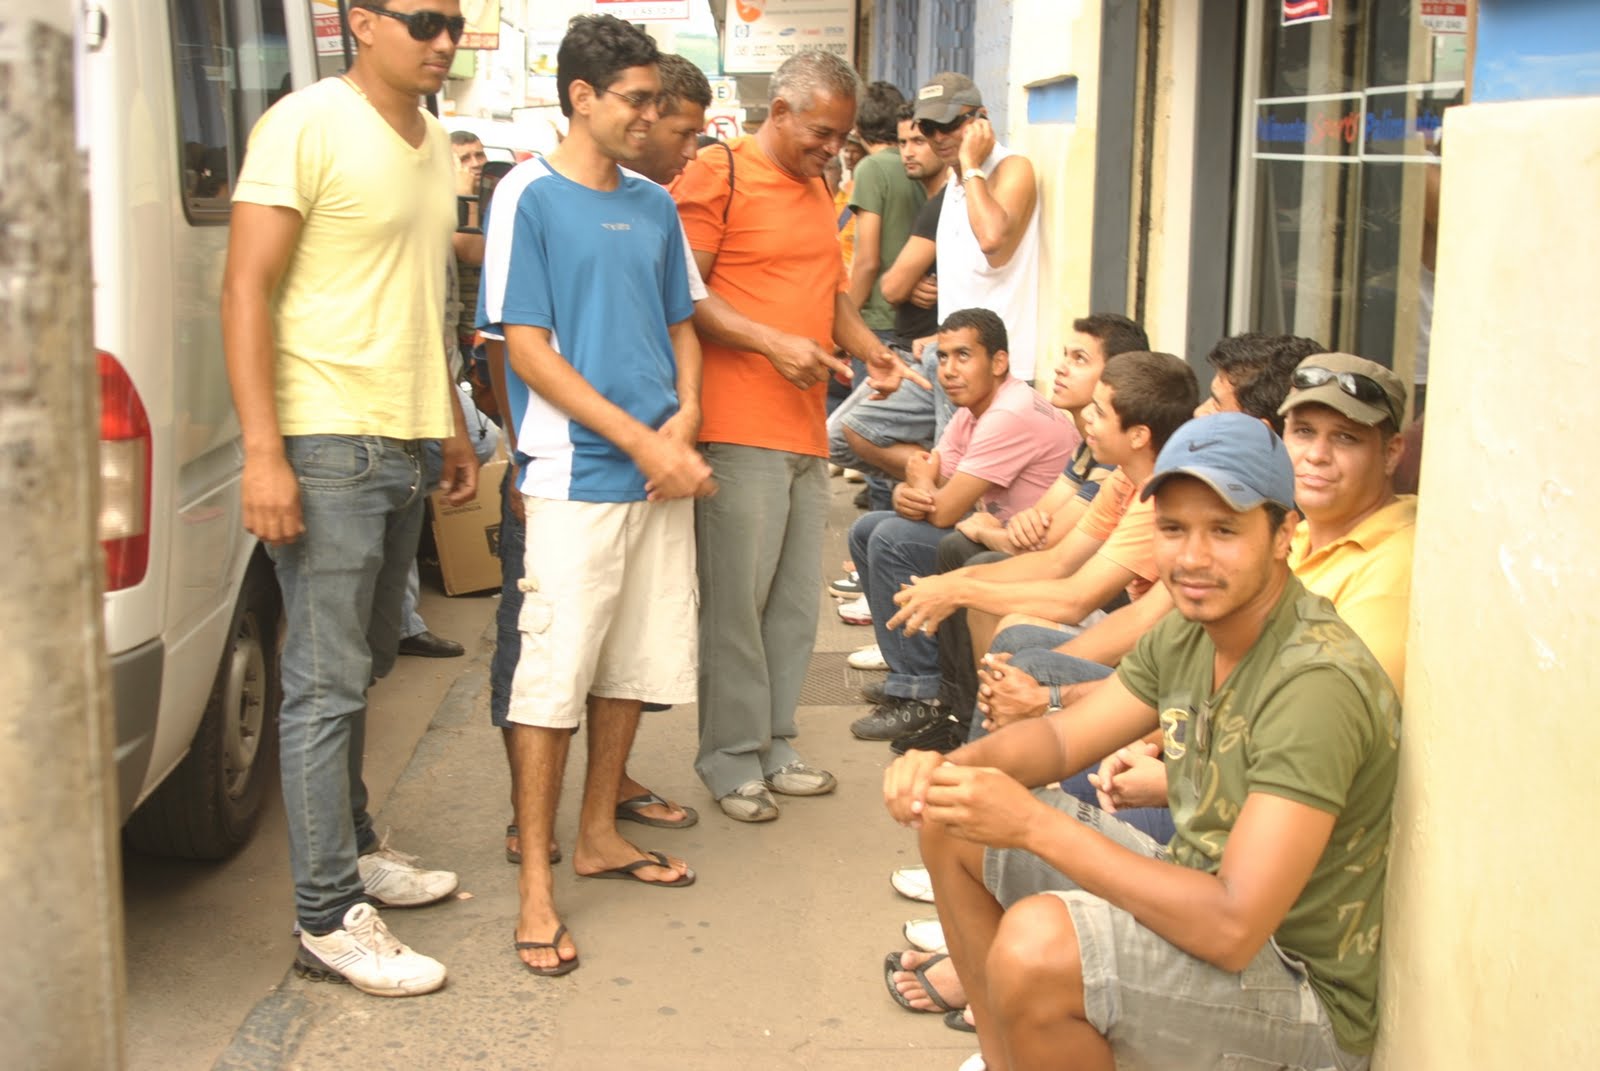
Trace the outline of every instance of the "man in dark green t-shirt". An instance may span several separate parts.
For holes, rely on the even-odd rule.
[[[1374,1044],[1382,900],[1399,737],[1399,702],[1385,672],[1325,599],[1308,593],[1288,570],[1294,477],[1283,443],[1264,424],[1243,414],[1223,413],[1191,420],[1168,441],[1142,494],[1156,497],[1156,563],[1177,607],[1122,662],[1115,677],[1066,713],[1018,723],[945,756],[912,751],[885,775],[886,804],[897,820],[918,826],[950,954],[973,1008],[986,1066],[1213,1067],[1241,1058],[1253,1066],[1363,1071]],[[1176,835],[1165,846],[1053,787],[1032,793],[1158,728],[1162,735]]]
[[[897,88],[887,82],[874,82],[863,92],[856,127],[870,153],[855,166],[850,204],[856,218],[856,242],[849,286],[850,300],[861,310],[863,321],[886,341],[892,337],[895,326],[895,309],[882,295],[879,278],[896,260],[926,199],[923,187],[908,176],[897,147],[898,115],[906,101]]]

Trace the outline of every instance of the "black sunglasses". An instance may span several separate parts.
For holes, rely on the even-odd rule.
[[[458,43],[465,30],[466,20],[463,16],[447,16],[439,12],[426,10],[407,13],[399,13],[377,6],[356,5],[367,11],[399,21],[405,24],[412,39],[419,41],[432,41],[442,32],[448,32],[452,43]]]
[[[1388,393],[1377,381],[1363,374],[1350,372],[1337,372],[1321,366],[1309,366],[1296,369],[1291,380],[1296,389],[1312,389],[1334,381],[1343,393],[1364,403],[1381,409],[1391,417],[1398,427],[1400,418]]]
[[[942,135],[947,136],[955,133],[970,120],[976,117],[976,112],[962,114],[947,123],[938,123],[930,119],[918,120],[917,127],[924,137],[931,138]]]

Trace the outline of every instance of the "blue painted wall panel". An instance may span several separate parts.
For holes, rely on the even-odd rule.
[[[1475,65],[1472,98],[1474,102],[1501,101],[1600,95],[1600,4],[1593,0],[1479,0]]]

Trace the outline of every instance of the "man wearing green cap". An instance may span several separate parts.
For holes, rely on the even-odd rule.
[[[1177,607],[1066,720],[1056,715],[1018,723],[945,756],[912,751],[885,772],[885,801],[894,818],[918,827],[950,955],[973,1008],[986,1068],[1065,1064],[1078,1068],[1218,1066],[1230,1055],[1270,1066],[1365,1069],[1375,1039],[1379,934],[1399,734],[1399,701],[1382,668],[1325,599],[1308,593],[1288,568],[1295,475],[1282,441],[1255,418],[1226,412],[1190,421],[1167,443],[1142,494],[1155,497],[1158,567]],[[1158,728],[1161,732],[1176,834],[1166,846],[1051,788],[1029,793]]]
[[[1286,416],[1284,438],[1295,471],[1295,500],[1303,517],[1291,544],[1289,565],[1306,586],[1328,597],[1386,670],[1397,691],[1403,695],[1417,496],[1395,494],[1394,475],[1404,455],[1404,441],[1399,431],[1406,402],[1406,385],[1390,368],[1346,353],[1324,353],[1305,358],[1294,371],[1292,390],[1278,411]]]

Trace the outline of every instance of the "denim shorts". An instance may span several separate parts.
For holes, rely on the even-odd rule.
[[[986,850],[983,880],[1005,908],[1033,894],[1056,895],[1066,904],[1078,935],[1087,1019],[1111,1043],[1118,1069],[1214,1068],[1220,1071],[1366,1071],[1370,1058],[1347,1053],[1337,1045],[1329,1017],[1310,984],[1304,967],[1270,940],[1242,972],[1228,972],[1185,953],[1136,921],[1128,912],[1082,890],[1043,860],[1023,850]],[[1167,859],[1167,848],[1132,827],[1053,788],[1036,789],[1035,796],[1132,851],[1150,858]]]
[[[834,463],[858,467],[860,463],[843,436],[843,428],[848,428],[880,448],[898,443],[913,443],[929,448],[935,445],[954,412],[954,408],[938,383],[936,348],[930,344],[920,361],[907,351],[895,347],[894,352],[907,364],[918,368],[934,387],[931,391],[906,379],[897,390],[882,400],[871,400],[872,388],[865,382],[860,383],[846,400],[833,411],[828,422],[830,458]]]

